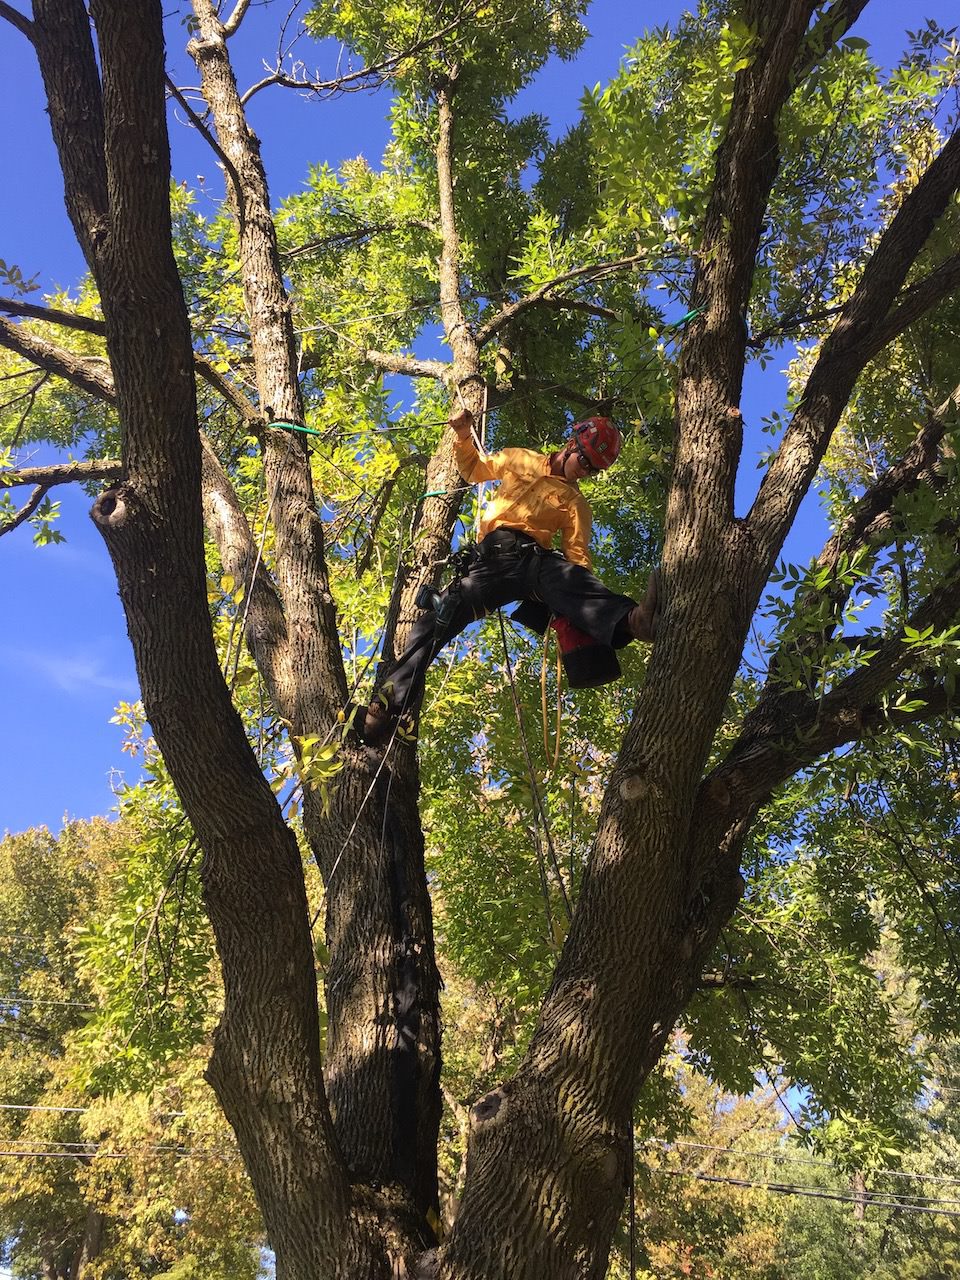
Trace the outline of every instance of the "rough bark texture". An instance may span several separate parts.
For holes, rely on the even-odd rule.
[[[440,1044],[438,989],[413,750],[397,748],[387,763],[349,742],[336,815],[328,820],[308,795],[304,823],[327,888],[329,1043],[322,1068],[313,946],[299,852],[251,752],[218,666],[207,612],[202,515],[229,572],[249,586],[247,640],[276,707],[296,735],[327,732],[347,695],[309,459],[303,438],[271,420],[303,421],[295,347],[258,144],[246,124],[226,48],[246,6],[222,23],[209,0],[194,0],[201,31],[193,46],[223,156],[239,240],[259,403],[228,387],[230,402],[260,430],[276,557],[266,566],[221,465],[198,437],[191,336],[171,248],[160,4],[155,0],[92,0],[97,50],[82,0],[35,0],[33,23],[18,24],[37,48],[72,221],[101,293],[111,372],[77,361],[3,320],[0,343],[117,406],[124,432],[120,474],[93,509],[116,570],[149,720],[203,851],[202,885],[223,968],[226,1003],[209,1072],[249,1168],[282,1280],[420,1278],[460,1280],[601,1280],[628,1179],[631,1109],[740,894],[739,855],[757,809],[784,778],[838,744],[906,718],[879,705],[907,659],[898,635],[818,704],[771,681],[723,762],[703,772],[766,576],[858,375],[882,344],[957,283],[954,261],[905,290],[908,270],[960,182],[960,137],[951,138],[893,219],[822,351],[805,395],[746,520],[734,517],[733,490],[741,449],[740,394],[747,334],[743,323],[764,213],[777,169],[777,121],[783,103],[821,50],[840,39],[863,3],[837,0],[810,31],[814,0],[751,4],[757,39],[752,64],[739,73],[706,217],[693,301],[703,312],[686,337],[678,385],[675,458],[663,550],[662,619],[634,719],[611,777],[579,902],[530,1049],[518,1073],[473,1106],[465,1187],[450,1237],[434,1249]],[[464,317],[454,194],[456,67],[437,86],[441,312],[453,363],[419,371],[449,378],[476,414],[482,400],[477,337]],[[444,491],[419,507],[411,557],[391,599],[384,656],[403,646],[419,584],[440,574],[461,497],[448,432],[427,468],[427,489]],[[895,497],[932,469],[942,437],[947,406],[877,482],[823,559],[886,530]],[[960,571],[953,571],[913,613],[911,626],[940,625],[960,613]],[[932,687],[917,720],[944,710],[944,691]]]
[[[338,1140],[352,1174],[378,1185],[398,1183],[412,1199],[423,1221],[437,1210],[436,1145],[439,1122],[439,980],[433,959],[432,925],[419,822],[384,821],[390,777],[376,777],[375,762],[353,747],[349,775],[339,789],[336,816],[326,818],[315,795],[304,794],[304,826],[326,884],[329,964],[326,976],[328,1023],[326,1078]],[[323,534],[304,435],[267,425],[262,438],[269,507],[276,534],[275,573],[286,626],[270,693],[295,735],[328,733],[348,696],[324,557]],[[198,0],[199,37],[191,46],[222,149],[229,162],[228,193],[239,226],[241,268],[260,403],[264,421],[303,422],[294,334],[258,142],[246,122],[226,46],[228,31],[207,0]]]

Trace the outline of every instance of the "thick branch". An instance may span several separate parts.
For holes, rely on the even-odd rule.
[[[759,33],[750,65],[736,75],[727,133],[717,150],[716,173],[705,218],[701,251],[690,303],[704,313],[688,330],[681,355],[677,397],[679,435],[674,480],[668,504],[664,563],[670,564],[674,535],[682,541],[706,519],[719,537],[732,518],[735,479],[742,443],[742,421],[739,411],[747,337],[744,316],[752,285],[763,220],[779,164],[778,125],[781,110],[794,86],[793,68],[814,7],[814,0],[786,0],[754,6]]]
[[[229,37],[236,33],[245,16],[250,4],[250,0],[238,0],[232,13],[229,17],[223,24],[223,32],[224,36]]]
[[[878,350],[877,334],[890,331],[891,309],[910,268],[960,183],[960,131],[953,134],[905,200],[880,240],[838,322],[825,341],[804,392],[803,399],[762,482],[748,520],[757,552],[757,575],[765,578],[817,469],[859,373]],[[954,258],[904,294],[902,305],[913,319],[918,298],[933,306],[946,282],[954,287]]]
[[[898,336],[911,324],[960,287],[960,253],[945,261],[927,276],[908,287],[899,296],[894,306],[882,322],[877,325],[871,344],[871,355],[875,355]]]
[[[0,297],[0,310],[8,314],[31,319],[35,319],[72,329],[102,336],[105,332],[105,326],[102,319],[85,316],[55,308],[24,302],[18,299]]]
[[[39,368],[63,378],[99,399],[115,403],[116,395],[112,374],[107,362],[96,357],[84,357],[45,341],[19,325],[0,318],[0,345],[15,352]]]
[[[257,140],[245,119],[220,20],[212,0],[195,0],[194,6],[199,22],[199,36],[188,45],[200,71],[203,91],[213,117],[219,144],[236,176],[227,190],[239,230],[239,256],[261,416],[268,421],[304,422],[304,410],[299,383],[295,334],[278,251],[267,181]],[[346,684],[326,566],[323,527],[318,513],[305,438],[284,430],[268,430],[262,436],[267,489],[277,540],[275,564],[288,625],[297,637],[302,664],[312,677],[301,681],[297,713],[292,722],[295,734],[316,733],[331,723],[346,699]]]
[[[18,325],[11,325],[0,319],[0,345],[15,351],[39,367],[57,375],[95,396],[112,402],[115,398],[112,376],[99,357],[82,357],[64,348],[54,346]],[[9,299],[0,299],[0,310],[102,336],[107,331],[103,320]],[[197,351],[194,356],[195,371],[240,412],[246,422],[258,428],[263,425],[255,408],[243,393],[217,369],[213,361]]]
[[[89,267],[95,271],[96,252],[111,232],[104,145],[103,105],[99,69],[91,33],[90,20],[83,4],[40,4],[34,1],[34,41],[46,92],[52,131],[63,171],[67,209],[79,243]]]
[[[57,484],[98,479],[115,479],[122,474],[122,462],[118,459],[97,459],[86,461],[77,461],[41,467],[31,467],[0,471],[0,489],[16,487],[21,485],[34,484],[50,487]]]
[[[575,300],[561,300],[547,299],[551,291],[573,280],[591,280],[622,270],[627,270],[646,261],[646,255],[638,254],[614,261],[577,268],[548,281],[530,294],[507,305],[494,317],[480,328],[476,335],[477,346],[481,347],[526,309],[544,302],[555,305],[566,305],[574,307],[578,305]],[[607,315],[615,318],[616,313],[608,311]]]
[[[0,0],[0,16],[20,31],[33,43],[34,37],[33,24],[29,19],[14,8],[4,0]]]
[[[296,713],[296,683],[299,673],[291,659],[281,601],[267,571],[236,493],[208,440],[202,434],[203,502],[206,528],[216,543],[224,570],[244,589],[245,637],[259,669],[265,680],[270,697],[281,716],[288,720]]]

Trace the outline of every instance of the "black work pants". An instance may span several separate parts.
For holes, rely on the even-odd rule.
[[[427,669],[439,650],[472,622],[509,603],[523,602],[522,622],[542,634],[551,615],[566,617],[574,626],[604,645],[620,649],[632,639],[626,624],[627,614],[637,605],[635,600],[608,590],[591,571],[566,559],[560,552],[542,550],[532,537],[507,529],[493,530],[479,545],[467,571],[440,595],[443,600],[455,594],[457,599],[450,622],[438,632],[434,610],[426,610],[415,625],[406,648],[387,678],[382,690],[395,714],[418,705],[422,696]]]

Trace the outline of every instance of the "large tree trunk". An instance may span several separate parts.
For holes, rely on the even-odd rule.
[[[100,290],[123,437],[123,479],[99,498],[93,513],[114,561],[149,721],[204,853],[202,883],[224,973],[225,1006],[209,1071],[253,1181],[282,1280],[365,1280],[418,1275],[463,1280],[601,1280],[628,1178],[630,1111],[740,893],[739,854],[757,808],[792,771],[877,723],[875,701],[908,662],[899,635],[820,703],[772,684],[723,762],[703,776],[753,611],[790,522],[864,362],[914,314],[901,289],[911,263],[960,182],[960,136],[948,142],[893,221],[825,347],[748,519],[735,518],[732,499],[741,446],[739,399],[745,352],[743,319],[764,212],[776,171],[777,115],[810,58],[813,0],[748,5],[758,36],[752,64],[739,74],[708,211],[694,296],[701,313],[681,360],[675,466],[667,512],[662,581],[663,617],[640,699],[604,800],[595,845],[558,968],[521,1070],[473,1107],[465,1190],[449,1241],[434,1251],[439,1052],[438,994],[414,752],[400,748],[385,766],[355,743],[348,745],[338,810],[329,821],[308,797],[304,823],[327,890],[329,1035],[323,1078],[314,951],[299,851],[252,753],[218,666],[206,601],[201,492],[226,565],[250,575],[249,642],[276,705],[295,735],[326,732],[347,695],[308,456],[300,437],[270,419],[302,422],[293,337],[262,169],[226,56],[227,29],[208,0],[195,0],[201,31],[195,50],[224,155],[237,221],[258,388],[264,465],[278,545],[273,575],[257,566],[249,531],[214,456],[201,457],[191,337],[171,247],[160,3],[155,0],[90,0],[100,48],[95,52],[83,0],[36,0],[29,34],[40,57],[74,225]],[[479,410],[479,350],[462,311],[453,188],[454,69],[438,84],[442,315],[454,358],[450,372],[473,411]],[[414,555],[392,598],[386,656],[404,643],[416,589],[447,554],[458,500],[448,437],[429,468],[428,486],[446,491],[420,507]],[[960,607],[960,571],[953,572],[912,615],[918,625],[951,619]],[[814,44],[821,54],[861,7],[837,0]],[[871,521],[894,498],[865,498]],[[904,465],[891,494],[925,463]]]

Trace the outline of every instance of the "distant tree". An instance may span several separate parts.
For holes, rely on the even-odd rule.
[[[116,1089],[109,1099],[89,1091],[90,1047],[81,1036],[97,993],[78,971],[77,937],[96,920],[109,920],[120,864],[128,862],[134,830],[101,821],[69,824],[55,840],[44,828],[5,838],[0,844],[0,979],[3,1036],[0,1048],[0,1228],[4,1261],[18,1280],[131,1280],[175,1274],[182,1280],[204,1277],[254,1280],[260,1271],[258,1219],[249,1187],[213,1098],[201,1077],[202,1057],[169,1064],[150,1089]]]
[[[175,90],[179,110],[209,137],[226,178],[227,211],[204,224],[169,180],[161,8],[154,0],[35,0],[32,18],[1,2],[0,12],[32,42],[46,86],[69,212],[96,286],[75,304],[6,300],[10,374],[33,375],[9,436],[94,432],[105,452],[85,462],[4,474],[4,485],[35,484],[7,528],[35,519],[50,536],[47,491],[65,479],[110,479],[92,514],[113,557],[147,717],[202,856],[204,908],[214,927],[225,1000],[207,1073],[235,1133],[276,1255],[278,1277],[602,1277],[628,1182],[631,1114],[674,1025],[711,972],[722,996],[702,1018],[705,1051],[723,1062],[724,1038],[710,1033],[759,979],[771,1027],[823,1083],[826,1123],[843,1122],[834,1103],[853,1092],[844,1057],[818,1058],[804,970],[794,1000],[773,920],[790,917],[786,894],[807,880],[818,930],[862,992],[868,991],[869,920],[861,896],[797,853],[811,821],[889,750],[939,795],[953,741],[959,586],[951,298],[960,279],[952,243],[960,160],[945,95],[957,63],[940,32],[927,30],[886,87],[848,34],[862,0],[759,0],[705,11],[674,35],[648,42],[615,86],[591,99],[584,125],[549,148],[541,121],[506,121],[506,104],[550,52],[570,53],[581,38],[583,5],[314,4],[304,21],[315,36],[336,35],[365,60],[364,69],[312,85],[317,94],[389,79],[395,90],[394,140],[381,173],[358,160],[339,175],[313,171],[310,190],[275,215],[245,103],[267,83],[305,84],[289,60],[241,96],[227,49],[249,14],[193,0],[190,51],[197,63],[203,102]],[[540,897],[550,925],[504,974],[524,1001],[560,949],[523,1055],[474,1105],[462,1194],[449,1233],[440,1241],[436,1134],[441,1120],[439,982],[426,871],[417,752],[400,743],[385,766],[341,722],[383,618],[381,657],[387,662],[410,631],[417,589],[447,562],[464,494],[441,426],[451,398],[480,416],[486,397],[499,439],[526,441],[561,409],[613,407],[626,419],[644,405],[649,427],[629,447],[599,519],[610,530],[605,564],[662,564],[663,616],[636,701],[622,691],[582,713],[616,727],[616,757],[590,756],[593,794],[574,800],[573,860],[553,870],[543,831]],[[748,359],[764,360],[788,334],[803,342],[788,402],[760,459],[761,482],[739,508],[737,474],[745,467],[741,391]],[[809,569],[776,567],[802,502],[835,440],[847,448],[829,486],[832,533]],[[315,947],[297,838],[273,796],[288,787],[268,754],[285,733],[288,777],[303,783],[301,828],[325,885],[326,949]],[[509,785],[503,764],[485,765],[486,739],[445,739],[463,796],[456,817],[470,830],[495,791]],[[518,865],[516,824],[487,822],[471,846],[488,876]],[[870,1044],[883,1045],[888,1097],[897,1078],[895,1028],[880,1001],[868,999]],[[867,367],[890,371],[894,417],[853,402]],[[734,1074],[763,1052],[753,1014],[744,1008],[726,1064]],[[408,374],[423,385],[415,409],[398,415],[382,378]],[[743,867],[759,884],[760,909],[723,937],[744,889]],[[447,361],[412,352],[414,340],[432,322],[450,347]],[[455,896],[467,849],[453,835],[441,892]],[[936,920],[956,919],[956,884],[900,898],[938,899]],[[650,299],[683,301],[683,338]],[[846,998],[832,1050],[858,1037]],[[956,822],[940,808],[924,816],[952,841]],[[763,652],[750,639],[758,607],[767,611]],[[99,398],[103,408],[78,417],[78,396]],[[523,166],[539,159],[542,182],[532,191]],[[72,335],[56,346],[42,335],[53,322]],[[316,973],[322,968],[326,1024],[322,1035]],[[912,358],[919,333],[938,358]]]

